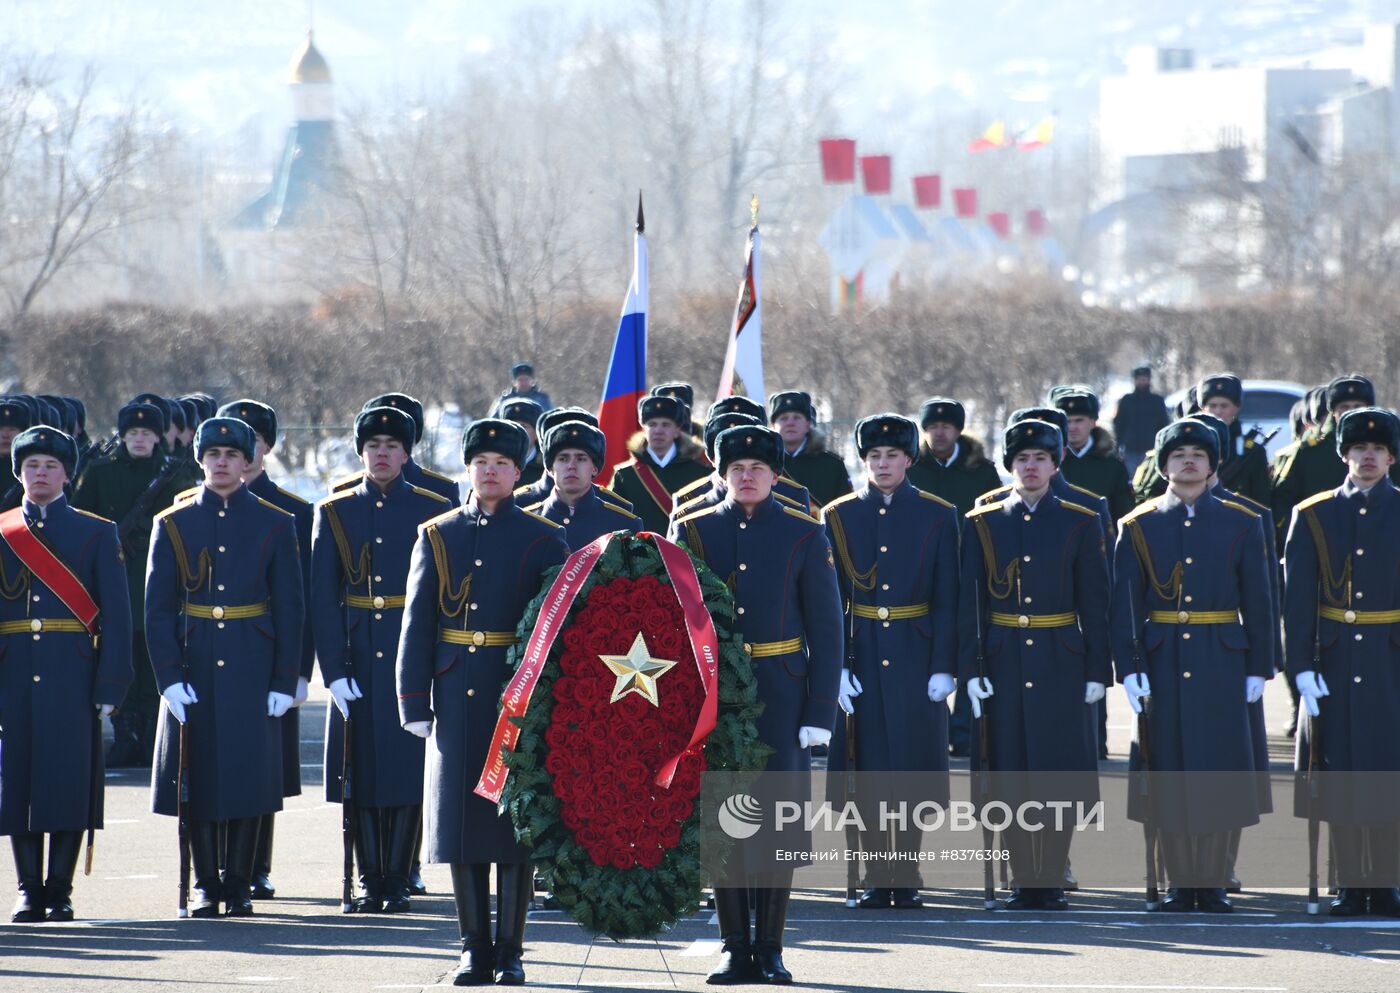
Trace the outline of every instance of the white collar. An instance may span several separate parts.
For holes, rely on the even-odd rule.
[[[804,437],[802,441],[797,448],[793,451],[786,453],[788,458],[795,458],[802,453],[808,443],[809,437]]]
[[[1081,448],[1077,449],[1070,448],[1070,451],[1078,458],[1082,458],[1093,445],[1094,441],[1091,435],[1090,437]]]
[[[658,466],[664,468],[674,459],[677,453],[677,445],[674,441],[663,456],[659,456],[648,447],[648,453]]]
[[[949,456],[945,459],[940,459],[935,454],[934,459],[941,467],[947,468],[956,460],[960,452],[960,442],[956,440]]]

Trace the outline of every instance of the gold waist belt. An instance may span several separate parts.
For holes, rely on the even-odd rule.
[[[87,630],[81,622],[75,619],[46,619],[35,618],[31,619],[0,622],[0,635],[46,632],[57,633],[87,633]]]
[[[268,603],[264,602],[260,604],[224,606],[211,606],[195,604],[183,604],[181,610],[191,617],[220,621],[228,619],[246,619],[266,615],[270,609]]]
[[[752,658],[772,657],[799,652],[802,648],[802,637],[797,637],[783,641],[762,643],[746,643],[745,647]]]
[[[1166,611],[1154,610],[1149,613],[1149,621],[1166,624],[1195,624],[1214,625],[1239,623],[1239,615],[1237,611],[1230,610],[1210,611]]]
[[[394,596],[376,596],[372,597],[353,594],[347,594],[345,599],[348,606],[356,608],[380,610],[385,609],[403,609],[406,604],[406,596],[402,595]]]
[[[852,608],[855,616],[863,618],[884,620],[895,619],[907,619],[925,616],[929,613],[929,607],[927,603],[904,606],[872,606],[860,604],[853,604]]]
[[[492,632],[457,629],[440,629],[440,641],[448,644],[476,646],[503,647],[513,645],[518,641],[514,632]]]
[[[1074,611],[1047,615],[1032,615],[1003,613],[993,611],[991,615],[991,623],[996,626],[1016,628],[1057,628],[1077,625],[1077,615]]]
[[[1360,611],[1324,606],[1320,606],[1319,611],[1320,617],[1349,624],[1385,624],[1400,623],[1400,610],[1380,611]]]

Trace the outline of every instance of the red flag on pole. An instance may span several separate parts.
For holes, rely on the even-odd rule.
[[[873,156],[862,156],[860,160],[865,192],[869,194],[889,194],[891,190],[891,157],[887,155],[875,155]]]
[[[832,184],[841,183],[852,183],[855,179],[855,140],[843,138],[827,138],[819,141],[823,175],[823,182]]]
[[[941,176],[937,174],[927,174],[913,177],[913,185],[916,207],[922,209],[933,209],[941,206]]]
[[[971,219],[977,217],[977,192],[975,188],[955,188],[952,192],[956,214],[959,219]]]

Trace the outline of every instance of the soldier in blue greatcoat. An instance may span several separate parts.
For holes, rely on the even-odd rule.
[[[146,589],[146,630],[152,664],[165,704],[161,711],[152,779],[152,809],[160,815],[178,816],[181,779],[188,788],[191,851],[195,877],[191,916],[217,917],[221,899],[228,917],[253,913],[250,888],[261,816],[282,809],[283,740],[280,720],[293,704],[303,660],[304,598],[294,517],[251,493],[241,475],[255,457],[256,437],[251,427],[236,418],[216,417],[201,423],[195,437],[196,455],[206,478],[196,495],[157,515],[148,559]],[[220,886],[218,840],[220,823],[227,826],[226,874]],[[188,722],[188,769],[181,771],[180,724]]]
[[[270,405],[250,399],[242,399],[219,408],[216,415],[238,418],[253,428],[256,440],[254,459],[244,473],[244,481],[253,494],[294,516],[305,603],[310,604],[310,571],[312,506],[310,502],[276,484],[266,471],[265,461],[277,440],[277,413]],[[283,738],[283,797],[299,796],[301,792],[300,761],[301,757],[300,706],[306,699],[314,664],[311,624],[305,623],[303,629],[301,661],[293,708],[280,719]],[[275,888],[270,878],[275,822],[275,814],[266,814],[260,825],[252,885],[253,899],[269,899],[275,897]]]
[[[408,482],[402,474],[417,437],[411,417],[396,408],[382,407],[361,411],[355,421],[355,442],[366,468],[360,486],[338,492],[316,505],[312,542],[310,620],[323,679],[336,705],[328,709],[324,755],[324,784],[328,802],[343,803],[346,721],[349,716],[351,795],[355,808],[355,844],[360,890],[349,909],[355,913],[404,912],[410,908],[410,875],[421,822],[425,743],[402,728],[399,718],[395,665],[403,615],[410,557],[420,525],[452,508],[446,497]]]
[[[781,436],[764,426],[744,425],[723,431],[715,441],[719,468],[727,489],[723,503],[676,520],[671,526],[671,540],[683,542],[734,590],[739,630],[753,659],[763,711],[757,722],[760,740],[773,749],[766,768],[778,772],[807,772],[810,768],[810,746],[830,743],[841,670],[841,605],[831,546],[821,525],[813,518],[774,499],[771,489],[784,461]],[[791,862],[787,868],[748,864],[749,871],[762,874],[756,889],[754,939],[749,934],[749,887],[716,887],[715,896],[723,948],[720,964],[708,976],[712,985],[762,980],[771,983],[792,982],[781,956],[791,881]],[[734,857],[747,865],[750,855],[741,850]]]
[[[514,422],[489,418],[476,421],[464,433],[463,458],[468,467],[472,495],[467,504],[422,526],[412,553],[397,663],[400,718],[405,729],[428,740],[425,800],[427,861],[450,864],[463,946],[461,965],[453,981],[461,985],[489,982],[510,985],[523,983],[523,934],[533,885],[526,848],[516,842],[510,818],[500,815],[496,805],[473,793],[486,762],[502,689],[510,675],[506,655],[528,604],[541,590],[545,571],[564,562],[569,552],[563,528],[517,506],[512,496],[529,447],[527,434]],[[489,868],[497,865],[497,925],[493,943],[490,931]]]
[[[1153,775],[1146,797],[1130,790],[1129,817],[1155,826],[1172,883],[1161,909],[1169,911],[1229,912],[1225,886],[1230,832],[1256,823],[1268,797],[1257,776],[1256,739],[1249,712],[1273,672],[1275,618],[1261,515],[1242,504],[1209,493],[1210,476],[1219,464],[1219,439],[1213,426],[1187,418],[1159,431],[1154,455],[1169,484],[1166,494],[1143,504],[1123,519],[1115,550],[1115,589],[1111,621],[1117,673],[1136,711],[1150,695],[1150,757],[1145,766],[1140,740],[1133,745],[1129,770]]]
[[[838,721],[828,767],[835,771],[846,770],[847,727],[854,725],[855,767],[867,782],[886,772],[940,772],[938,777],[921,777],[921,799],[948,805],[948,710],[945,700],[955,689],[959,518],[953,505],[912,485],[906,474],[918,451],[918,428],[912,420],[892,413],[863,418],[855,427],[856,447],[867,469],[867,483],[860,489],[827,505],[821,516],[835,553],[841,591],[847,605],[847,651],[838,703],[852,721]],[[857,904],[863,909],[920,907],[919,875],[912,861],[875,861],[867,877],[868,888]],[[875,817],[865,816],[862,846],[866,853],[917,853],[920,840],[915,824],[883,830]],[[861,797],[870,811],[880,796]],[[893,864],[903,871],[880,870]]]
[[[79,448],[70,436],[42,425],[15,436],[10,453],[13,472],[25,489],[22,505],[0,517],[0,656],[0,722],[4,743],[0,755],[0,835],[9,835],[20,893],[11,918],[14,923],[73,920],[71,892],[83,831],[102,828],[104,778],[100,719],[119,705],[132,681],[130,608],[126,572],[114,523],[68,506],[63,486],[76,475]],[[48,842],[48,876],[44,877],[45,834]],[[98,612],[85,624],[88,607]],[[35,545],[48,551],[35,557]],[[63,582],[72,579],[79,594]]]
[[[1395,734],[1395,719],[1400,710],[1400,576],[1400,493],[1388,477],[1400,448],[1400,423],[1390,411],[1369,407],[1345,411],[1336,427],[1336,447],[1348,473],[1341,486],[1309,497],[1295,507],[1285,547],[1285,656],[1288,675],[1295,682],[1310,719],[1300,723],[1296,753],[1295,814],[1308,816],[1310,767],[1320,772],[1320,817],[1327,822],[1340,890],[1329,911],[1334,916],[1400,916],[1400,865],[1400,793],[1394,786],[1400,767],[1400,743]]]
[[[411,458],[403,470],[404,477],[410,484],[431,490],[445,497],[453,507],[459,506],[461,502],[460,486],[456,480],[428,468]],[[413,418],[415,426],[415,445],[421,443],[426,427],[426,418],[422,402],[404,393],[392,392],[373,397],[364,404],[362,410],[386,406],[401,410]],[[362,472],[356,472],[334,482],[331,487],[332,492],[355,488],[361,484]]]
[[[1028,418],[1006,429],[1002,463],[1017,479],[1007,497],[971,510],[963,528],[958,641],[960,684],[970,696],[975,719],[987,720],[987,765],[992,777],[992,799],[1007,803],[1061,801],[1091,804],[1098,799],[1094,708],[1102,699],[1111,674],[1107,629],[1109,583],[1102,527],[1096,512],[1055,494],[1052,485],[1063,450],[1063,435],[1055,423]],[[1071,835],[1067,826],[1042,817],[1037,832],[1015,822],[1005,832],[1016,884],[1007,909],[1065,909],[1063,882]],[[982,764],[981,735],[973,739],[973,766]],[[1041,783],[1023,773],[1060,774]]]
[[[571,421],[552,428],[543,441],[544,462],[555,485],[544,502],[525,508],[563,527],[569,547],[576,549],[584,547],[602,535],[618,531],[634,532],[640,525],[640,518],[610,501],[592,481],[604,463],[606,439],[598,428],[579,421]]]
[[[725,499],[727,486],[717,470],[676,492],[676,505],[671,514],[672,521],[705,508],[717,505]],[[763,424],[762,418],[741,410],[722,410],[716,414],[713,407],[703,429],[703,441],[708,459],[713,463],[716,459],[715,441],[720,433],[728,428],[749,424]],[[811,496],[806,488],[787,477],[780,474],[774,483],[772,491],[776,499],[805,513],[811,513],[813,508]],[[742,400],[747,398],[728,398],[732,400]]]
[[[536,424],[536,435],[543,440],[554,427],[570,421],[583,423],[595,428],[599,427],[597,418],[594,414],[579,407],[555,407],[540,416]],[[543,502],[554,489],[555,481],[547,464],[543,476],[529,485],[518,486],[513,494],[517,504],[523,507],[530,507]],[[623,510],[633,512],[633,504],[609,487],[599,485],[595,483],[595,488],[606,501]]]

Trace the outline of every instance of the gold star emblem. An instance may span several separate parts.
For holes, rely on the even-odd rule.
[[[631,693],[637,693],[654,706],[660,706],[656,683],[659,678],[676,665],[675,661],[658,659],[651,656],[643,636],[639,631],[627,654],[622,656],[599,655],[600,660],[618,677],[609,703],[614,703]]]

